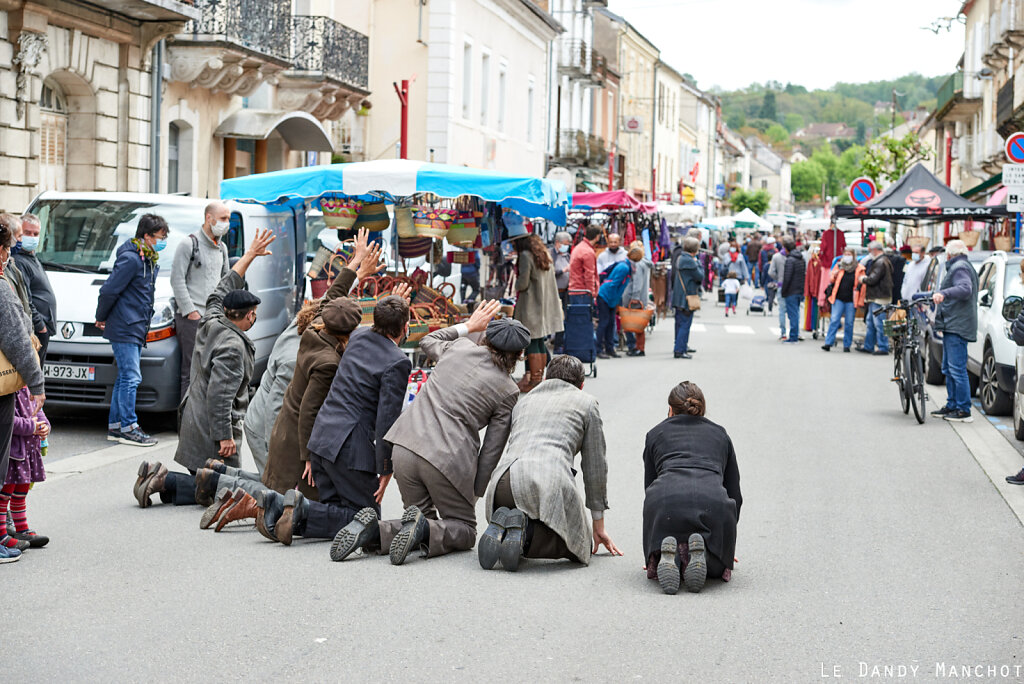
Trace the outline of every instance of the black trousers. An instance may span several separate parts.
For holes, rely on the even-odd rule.
[[[196,337],[201,321],[194,321],[175,313],[175,331],[179,342],[181,354],[180,369],[180,397],[184,397],[190,383],[190,375],[192,359]]]
[[[380,509],[373,496],[379,486],[378,477],[373,473],[351,470],[338,461],[332,463],[311,452],[310,461],[313,475],[320,497],[320,501],[309,501],[309,510],[303,537],[332,539],[345,526],[352,521],[356,513],[363,508],[369,507],[374,509],[379,517]]]
[[[16,394],[10,394],[8,395],[0,396],[0,471],[6,476],[9,462],[10,448],[13,429],[13,421],[15,410],[15,400]]]
[[[36,335],[41,345],[41,347],[38,353],[41,368],[44,364],[50,338],[51,337],[48,331],[40,333],[37,331]]]
[[[164,490],[160,492],[161,501],[166,504],[172,504],[176,506],[189,505],[197,505],[195,496],[196,480],[194,473],[167,472]]]

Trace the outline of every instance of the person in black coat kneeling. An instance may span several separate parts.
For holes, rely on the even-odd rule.
[[[643,517],[643,541],[649,579],[657,579],[665,593],[675,594],[680,584],[680,573],[688,591],[700,592],[708,576],[730,580],[734,560],[736,531],[742,499],[739,482],[740,478],[733,445],[724,428],[706,419],[704,395],[698,385],[687,381],[676,386],[669,395],[669,417],[647,433],[644,454],[646,492]]]

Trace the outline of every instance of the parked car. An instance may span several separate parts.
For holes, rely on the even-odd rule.
[[[207,200],[182,196],[130,193],[76,192],[46,192],[35,198],[28,210],[39,216],[42,228],[37,256],[46,269],[57,298],[57,334],[52,338],[44,367],[48,404],[84,407],[108,406],[116,374],[111,347],[94,323],[99,289],[114,265],[117,247],[134,235],[139,217],[149,212],[163,216],[170,228],[167,247],[160,255],[153,316],[141,358],[142,380],[138,388],[137,406],[140,411],[161,412],[178,409],[180,353],[175,335],[170,274],[176,248],[191,233],[200,229]],[[231,228],[224,238],[231,258],[240,257],[258,229],[272,229],[277,236],[270,257],[257,260],[246,274],[248,288],[261,298],[257,321],[248,334],[256,345],[256,372],[252,382],[258,383],[275,340],[292,319],[303,295],[305,216],[288,208],[229,202]]]
[[[1016,346],[1015,369],[1016,377],[1012,400],[1012,412],[1014,432],[1016,439],[1024,441],[1024,388],[1024,346]],[[1015,295],[1005,297],[1001,312],[1004,323],[1004,332],[1007,338],[1013,341],[1011,326],[1013,322],[1024,308],[1024,297]]]
[[[1024,285],[1022,281],[1020,267],[1022,256],[996,251],[984,261],[979,272],[978,333],[976,341],[968,344],[968,373],[977,389],[982,408],[988,415],[1010,415],[1016,381],[1016,367],[1017,345],[1005,335],[1005,323],[1002,313],[1004,301],[1007,297],[1024,295]]]

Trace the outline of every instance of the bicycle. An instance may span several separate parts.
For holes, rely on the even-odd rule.
[[[916,313],[925,297],[917,295],[912,304],[905,301],[883,307],[882,311],[886,313],[902,312],[902,317],[898,314],[883,321],[883,331],[892,341],[894,357],[894,376],[891,381],[897,383],[902,409],[905,414],[909,414],[911,407],[919,424],[924,424],[926,416],[926,404],[925,381],[919,319]]]

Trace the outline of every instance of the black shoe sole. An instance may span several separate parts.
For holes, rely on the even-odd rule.
[[[526,530],[527,520],[526,514],[518,509],[511,509],[507,515],[505,524],[506,532],[500,546],[499,559],[504,569],[511,572],[517,572],[522,556]]]
[[[412,505],[404,511],[401,521],[403,526],[391,543],[389,550],[390,562],[394,565],[400,565],[404,563],[412,549],[419,545],[423,537],[427,523],[418,507]]]
[[[330,550],[330,557],[332,561],[337,562],[343,561],[357,549],[366,546],[372,534],[371,525],[378,525],[378,517],[374,509],[367,507],[357,512],[352,521],[338,532],[333,541]]]
[[[509,510],[505,507],[500,507],[493,512],[489,524],[478,543],[478,559],[481,567],[486,570],[491,570],[499,560],[502,541],[506,532],[506,523]]]
[[[680,585],[680,574],[677,562],[678,544],[675,537],[670,536],[663,539],[661,546],[661,556],[657,569],[657,576],[660,587],[664,593],[672,595],[676,594]]]
[[[693,533],[688,540],[689,558],[683,574],[683,581],[687,590],[692,593],[699,593],[705,585],[707,574],[707,568],[705,552],[705,543],[703,537],[697,533]]]

